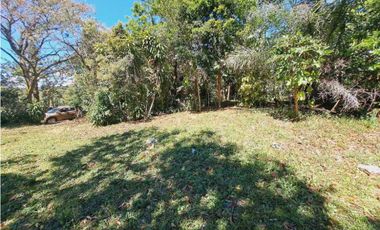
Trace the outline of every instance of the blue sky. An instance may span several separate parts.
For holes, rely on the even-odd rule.
[[[112,27],[113,26],[119,21],[125,22],[127,21],[126,16],[132,16],[131,8],[133,7],[133,3],[138,1],[136,0],[82,0],[82,2],[84,2],[90,5],[94,8],[95,12],[94,15],[97,20],[103,24],[108,27]]]
[[[91,5],[94,9],[94,15],[97,20],[105,26],[110,28],[115,25],[118,21],[127,22],[126,16],[132,16],[132,11],[133,3],[139,0],[78,0],[79,2],[83,2]],[[6,60],[10,60],[8,56],[2,52],[0,52],[0,63],[2,63]],[[1,46],[8,50],[9,46],[5,41],[1,40]]]

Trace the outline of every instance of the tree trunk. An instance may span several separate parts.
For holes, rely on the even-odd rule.
[[[195,75],[195,90],[197,101],[197,112],[201,112],[201,100],[200,93],[199,80],[197,72]]]
[[[222,95],[221,94],[221,79],[222,77],[220,73],[218,73],[217,78],[217,96],[218,108],[221,108]]]
[[[230,83],[227,87],[227,101],[231,100],[230,99],[231,88],[231,84]]]
[[[37,78],[34,78],[30,79],[26,79],[27,85],[27,93],[26,91],[27,97],[27,101],[28,103],[32,103],[33,102],[33,98],[37,100],[35,101],[39,101],[40,97],[39,99],[38,83]]]
[[[335,110],[338,105],[340,101],[339,99],[330,111],[333,113],[337,112]]]
[[[208,78],[205,80],[205,86],[207,98],[206,97],[207,103],[206,101],[207,107],[207,109],[210,110],[210,90]]]
[[[40,101],[39,90],[38,86],[38,82],[36,81],[33,94],[34,99],[38,102]]]
[[[152,99],[149,109],[147,112],[145,120],[149,119],[151,115],[151,112],[153,108],[155,100],[156,95],[154,92]]]
[[[33,91],[31,87],[29,85],[29,88],[27,88],[27,93],[26,91],[27,97],[26,96],[27,103],[32,103],[33,93]]]
[[[294,112],[297,117],[299,114],[299,109],[298,105],[299,97],[298,98],[299,89],[300,88],[296,87],[293,92],[293,96],[294,108]]]
[[[145,120],[149,119],[151,116],[151,112],[153,108],[155,102],[156,96],[156,92],[159,91],[160,81],[158,70],[161,67],[157,66],[156,66],[154,74],[155,80],[155,86],[153,94],[151,103],[147,112]]]
[[[175,61],[173,67],[173,74],[174,78],[173,80],[174,84],[172,88],[171,92],[174,96],[175,99],[177,99],[179,92],[177,92],[178,88],[180,85],[178,70],[178,65],[177,61]]]

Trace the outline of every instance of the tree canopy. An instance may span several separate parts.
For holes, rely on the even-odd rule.
[[[73,58],[72,51],[68,48],[75,39],[82,25],[84,19],[89,10],[88,6],[67,0],[60,1],[54,0],[44,1],[22,0],[5,0],[1,2],[1,38],[8,43],[9,48],[1,47],[1,49],[16,65],[25,81],[26,87],[26,96],[29,102],[32,102],[33,96],[38,102],[40,99],[38,83],[40,79],[60,71],[63,68],[68,68],[63,65]]]
[[[375,0],[312,1],[308,0],[285,1],[231,0],[148,0],[135,3],[132,17],[125,23],[120,23],[109,29],[88,17],[89,7],[69,0],[61,1],[4,0],[2,4],[2,21],[1,28],[2,38],[9,43],[9,49],[1,49],[11,57],[11,63],[15,67],[11,75],[24,78],[27,102],[31,103],[33,98],[39,102],[39,79],[52,77],[57,71],[65,71],[65,75],[74,76],[72,83],[66,89],[63,97],[66,103],[79,107],[89,112],[90,119],[98,126],[133,119],[149,119],[151,115],[186,110],[200,111],[214,107],[219,108],[228,101],[246,106],[267,105],[291,102],[297,117],[299,107],[312,109],[318,107],[335,112],[365,114],[379,106],[380,72],[380,2]]]

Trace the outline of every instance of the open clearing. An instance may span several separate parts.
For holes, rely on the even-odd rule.
[[[186,112],[157,117],[146,123],[125,123],[97,128],[86,122],[69,122],[53,125],[30,126],[2,129],[1,149],[2,153],[1,166],[2,192],[1,197],[2,227],[22,229],[31,228],[55,229],[60,228],[90,229],[97,228],[109,229],[113,228],[210,229],[253,228],[262,229],[380,229],[380,177],[369,176],[357,169],[359,163],[380,165],[380,127],[363,120],[310,116],[299,122],[291,122],[272,118],[270,110],[227,109],[227,110],[194,114]],[[158,141],[154,146],[146,146],[147,139]]]

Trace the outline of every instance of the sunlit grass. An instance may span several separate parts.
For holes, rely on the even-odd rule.
[[[97,128],[86,122],[70,122],[45,126],[27,126],[2,130],[2,157],[1,161],[2,187],[2,226],[21,229],[30,228],[89,228],[152,228],[215,229],[246,228],[269,229],[278,228],[317,229],[332,228],[355,229],[375,229],[379,227],[379,216],[380,210],[378,177],[368,176],[356,169],[358,163],[380,165],[380,127],[373,122],[344,118],[309,116],[297,123],[274,118],[271,110],[253,110],[229,109],[224,111],[206,112],[200,114],[180,113],[158,117],[147,123],[127,123]],[[145,145],[148,138],[156,138],[158,142],[152,149]]]

